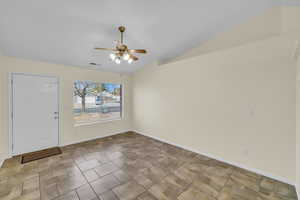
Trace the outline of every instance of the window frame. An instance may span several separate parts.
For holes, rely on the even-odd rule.
[[[109,123],[123,120],[124,118],[124,99],[124,84],[122,83],[104,82],[102,82],[90,81],[94,83],[109,84],[116,84],[120,85],[121,90],[119,91],[121,92],[120,97],[120,104],[121,102],[120,109],[120,117],[108,119],[101,119],[96,121],[90,122],[86,122],[78,123],[74,118],[74,111],[73,113],[74,105],[74,100],[73,102],[72,111],[74,127],[77,127],[91,125],[107,123]],[[73,87],[73,96],[74,94],[74,85]],[[72,82],[74,83],[75,81],[79,81],[77,80],[76,80]],[[88,81],[90,80],[86,80],[84,81]]]

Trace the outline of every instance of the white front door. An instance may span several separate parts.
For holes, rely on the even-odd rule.
[[[59,137],[58,130],[59,132],[58,108],[58,78],[46,76],[32,75],[13,73],[11,79],[12,77],[12,154],[15,155],[39,150],[51,147],[58,146]]]

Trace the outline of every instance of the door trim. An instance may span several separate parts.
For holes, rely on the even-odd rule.
[[[13,120],[12,116],[13,112],[13,75],[35,76],[40,77],[45,77],[56,78],[57,80],[57,106],[59,114],[58,115],[58,130],[57,132],[58,142],[57,146],[59,147],[61,145],[60,132],[60,123],[61,117],[60,119],[61,114],[60,105],[60,80],[58,76],[47,75],[41,74],[21,73],[14,72],[10,72],[8,75],[8,89],[9,93],[8,98],[8,123],[9,123],[8,130],[8,157],[11,157],[15,155],[17,155],[13,153]]]

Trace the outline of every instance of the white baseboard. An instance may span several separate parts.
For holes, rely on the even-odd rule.
[[[0,168],[1,168],[4,161],[4,159],[0,159]]]
[[[298,199],[300,198],[300,192],[298,190],[298,186],[299,185],[295,184],[295,187]]]
[[[211,154],[200,152],[197,150],[181,145],[171,142],[165,140],[157,137],[134,130],[132,131],[134,132],[154,139],[168,144],[173,145],[186,150],[202,155],[206,156],[213,159],[226,163],[252,172],[268,177],[287,184],[295,186],[295,183],[291,182],[291,181],[286,179],[286,178],[271,174],[262,170],[251,168],[248,167],[242,164],[233,162],[231,161],[224,160],[223,158],[218,157]]]
[[[117,132],[110,133],[99,136],[91,137],[92,138],[87,138],[83,139],[70,142],[61,144],[59,146],[61,147],[70,145],[80,143],[89,141],[102,138],[115,135],[123,133],[130,131],[132,131],[128,129],[128,130],[121,131]]]
[[[4,155],[3,157],[3,154],[1,158],[0,156],[0,168],[1,168],[5,160],[10,158],[13,156],[8,155]]]

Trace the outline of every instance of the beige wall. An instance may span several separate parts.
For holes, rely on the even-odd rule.
[[[282,32],[289,36],[287,37],[293,38],[298,41],[299,46],[300,44],[300,25],[299,21],[300,17],[300,7],[282,7]],[[296,150],[297,148],[296,155],[296,185],[298,193],[299,195],[300,193],[300,81],[300,53],[299,48],[298,53],[298,57],[296,65],[297,65],[297,86],[296,90],[297,96],[296,123]]]
[[[295,154],[296,150],[295,139],[295,104],[296,98],[295,89],[295,65],[291,57],[294,41],[281,37],[273,37],[268,39],[229,49],[211,53],[160,66],[154,65],[137,72],[133,79],[133,116],[134,128],[139,132],[204,153],[276,178],[291,183],[295,183]]]
[[[247,43],[252,42],[256,40],[261,40],[280,35],[284,33],[288,33],[298,31],[300,30],[299,17],[300,19],[300,7],[294,6],[281,6],[272,8],[257,16],[250,19],[246,22],[236,26],[228,30],[213,37],[212,39],[205,42],[179,56],[171,61],[177,61],[189,58],[203,54],[218,50],[229,48],[236,46],[243,45]]]
[[[126,131],[131,129],[131,79],[127,76],[121,76],[118,74],[105,72],[101,72],[93,70],[86,70],[81,68],[59,65],[27,60],[18,59],[10,57],[2,57],[0,59],[0,93],[2,96],[0,100],[0,158],[8,157],[8,104],[8,97],[9,93],[8,78],[10,72],[16,72],[38,74],[51,75],[58,76],[60,80],[60,139],[62,145],[103,136],[114,133]],[[124,103],[125,115],[123,120],[75,127],[74,124],[72,112],[73,93],[73,84],[74,80],[88,80],[100,82],[109,82],[122,83],[124,86],[125,96]]]
[[[300,191],[300,55],[297,56],[299,56],[297,60],[297,74],[296,91],[297,96],[296,105],[296,182],[297,190]],[[298,192],[299,193],[300,195],[300,192]]]
[[[181,61],[202,55],[218,51],[253,43],[254,42],[263,42],[269,38],[276,37],[288,38],[291,42],[292,51],[287,54],[286,55],[288,59],[294,56],[294,51],[296,47],[297,40],[300,44],[300,26],[299,22],[300,16],[300,6],[282,6],[280,7],[275,7],[260,15],[251,19],[247,22],[239,25],[223,33],[218,34],[212,39],[201,44],[169,62],[169,63]],[[300,195],[300,130],[300,120],[298,108],[297,111],[296,123],[297,127],[296,129],[297,141],[289,145],[293,145],[297,147],[297,157],[295,157],[297,164],[295,167],[297,178],[298,189]],[[228,56],[228,59],[242,58],[246,60],[251,56],[264,57],[266,52],[249,52],[242,55]],[[299,84],[297,80],[297,96],[300,95]],[[295,59],[288,65],[296,65]],[[297,98],[297,108],[300,103],[300,97]],[[156,66],[156,68],[166,67],[163,65],[161,66]],[[276,60],[276,55],[271,56]],[[268,51],[272,52],[275,50],[271,49]],[[300,64],[298,60],[298,69]],[[291,155],[295,153],[292,151]],[[172,74],[171,70],[169,74]],[[186,74],[183,71],[182,74]]]
[[[174,59],[173,61],[177,61],[203,54],[218,50],[229,48],[236,46],[245,44],[252,41],[257,40],[265,39],[269,37],[279,35],[281,31],[281,23],[282,7],[275,7],[270,9],[258,16],[254,17],[250,19],[246,22],[236,26],[226,31],[215,36],[210,40],[207,41],[188,51],[182,55]]]
[[[294,6],[288,7],[284,6],[286,7],[281,7],[281,32],[284,33],[298,31],[300,31],[300,26],[299,22],[300,14],[300,6]]]

